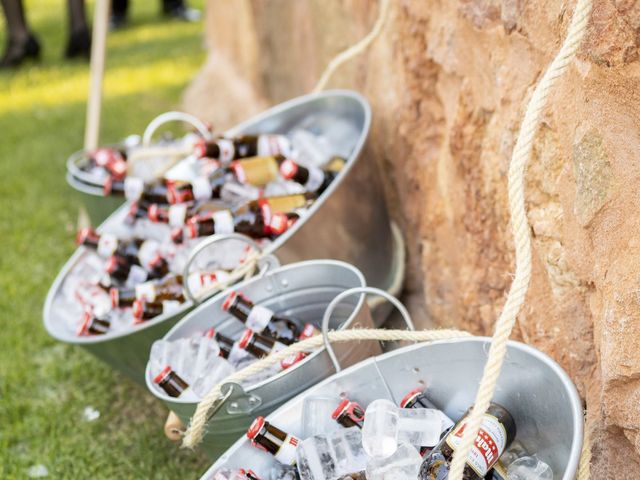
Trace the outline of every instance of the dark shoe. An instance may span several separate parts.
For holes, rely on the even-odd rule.
[[[24,42],[19,42],[9,39],[5,52],[0,62],[0,68],[10,68],[19,66],[24,60],[29,58],[38,60],[40,56],[40,45],[36,38],[30,33],[28,37]]]
[[[163,11],[164,15],[170,18],[181,20],[189,22],[197,22],[201,17],[201,13],[199,10],[191,8],[184,6],[179,6],[174,8]]]
[[[67,45],[64,56],[68,59],[79,57],[89,58],[91,51],[91,37],[87,29],[83,29],[71,33]]]

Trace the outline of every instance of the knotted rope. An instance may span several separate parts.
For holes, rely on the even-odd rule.
[[[231,375],[213,388],[198,405],[183,439],[182,447],[193,448],[201,442],[204,436],[210,412],[223,393],[221,387],[225,384],[231,382],[238,383],[245,380],[296,353],[310,351],[323,345],[324,339],[320,334],[310,338],[291,345],[262,359]],[[353,329],[349,330],[330,331],[327,336],[331,342],[347,342],[357,340],[399,341],[421,342],[466,337],[471,336],[468,332],[453,330],[434,330],[418,331],[396,330]]]
[[[345,50],[332,59],[325,69],[315,87],[313,88],[312,93],[316,93],[322,91],[326,86],[330,78],[341,65],[351,59],[364,52],[369,46],[379,35],[389,14],[390,0],[381,0],[379,8],[379,15],[371,31],[363,38],[358,42]]]
[[[515,246],[516,267],[515,276],[504,307],[496,323],[495,330],[483,376],[477,394],[474,406],[467,420],[467,425],[460,443],[454,454],[449,475],[449,480],[461,480],[467,457],[480,428],[483,416],[491,402],[507,349],[507,343],[517,316],[524,301],[531,275],[531,251],[529,225],[526,215],[524,191],[524,169],[532,151],[534,137],[538,128],[542,112],[547,102],[551,89],[572,61],[585,34],[592,7],[593,0],[578,0],[564,43],[535,89],[527,107],[520,131],[513,152],[508,177],[509,207]]]

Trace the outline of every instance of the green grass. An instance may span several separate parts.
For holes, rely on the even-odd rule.
[[[66,157],[83,144],[85,101],[88,84],[88,63],[62,61],[66,32],[65,0],[33,0],[26,3],[30,24],[44,46],[42,61],[11,72],[0,72],[0,421],[0,479],[26,478],[29,466],[41,464],[47,467],[51,479],[120,478],[199,478],[208,463],[202,454],[184,451],[164,438],[162,429],[167,410],[149,394],[80,349],[58,343],[48,336],[41,324],[43,300],[57,272],[74,249],[74,235],[78,205],[64,179]],[[101,143],[113,142],[130,133],[141,132],[154,115],[179,106],[181,92],[203,62],[201,24],[187,24],[159,19],[159,1],[133,1],[129,28],[109,35]],[[87,405],[100,410],[100,419],[88,423],[81,414]],[[7,31],[1,29],[0,41],[3,46]],[[191,0],[191,5],[202,8],[202,1]]]

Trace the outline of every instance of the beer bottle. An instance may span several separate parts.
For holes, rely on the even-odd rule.
[[[261,335],[248,328],[247,327],[239,341],[239,347],[245,350],[257,358],[263,358],[267,356],[272,352],[281,350],[286,348],[286,345],[270,337]]]
[[[211,328],[204,333],[206,337],[214,339],[218,344],[220,348],[220,354],[223,358],[228,359],[231,352],[235,343],[232,339],[222,334],[218,330]]]
[[[200,141],[196,146],[196,155],[200,157],[206,157],[220,160],[223,165],[227,165],[234,159],[258,156],[272,156],[281,154],[286,156],[290,154],[291,146],[289,141],[285,136],[270,134],[263,134],[261,135],[244,135],[232,138],[221,138],[211,141]]]
[[[189,238],[195,238],[217,234],[224,234],[233,233],[235,229],[234,224],[234,218],[229,210],[221,210],[213,212],[208,212],[198,213],[186,221],[186,231]],[[176,239],[172,232],[172,238],[177,244]]]
[[[480,429],[467,459],[463,475],[463,480],[483,480],[515,437],[516,433],[515,421],[509,412],[502,406],[492,402],[488,410],[484,415]],[[434,448],[429,456],[423,463],[420,470],[420,480],[445,480],[448,476],[451,461],[455,450],[460,444],[466,425],[467,411],[461,420],[452,428],[444,439]]]
[[[194,203],[190,202],[171,205],[167,207],[156,204],[150,204],[147,210],[147,218],[155,223],[164,223],[169,225],[172,227],[179,227],[184,225],[189,218],[196,214],[197,209]]]
[[[99,318],[89,309],[87,309],[84,314],[80,325],[77,330],[76,334],[79,336],[100,335],[107,333],[110,328],[110,321],[106,318]]]
[[[104,189],[104,195],[124,196],[131,201],[143,201],[149,203],[156,203],[164,205],[168,203],[168,191],[167,184],[161,181],[145,184],[142,179],[135,177],[127,177],[123,180],[114,179],[113,177],[109,177],[105,182]]]
[[[342,157],[338,156],[332,156],[326,165],[324,169],[331,172],[338,173],[343,169],[346,163],[346,159]]]
[[[147,271],[139,265],[135,264],[125,257],[118,255],[112,255],[108,260],[106,266],[106,271],[115,282],[122,284],[129,283],[135,284],[146,281],[149,276]]]
[[[344,398],[332,414],[332,418],[345,428],[355,427],[362,428],[364,422],[365,410],[357,403]]]
[[[127,170],[126,156],[125,152],[116,149],[108,148],[99,148],[90,155],[90,166],[96,166],[104,168],[112,176],[117,179],[122,179],[126,176]]]
[[[230,166],[235,176],[236,180],[240,183],[261,187],[277,179],[279,175],[280,166],[287,160],[283,155],[276,155],[274,156],[259,156],[233,161]]]
[[[136,238],[129,240],[120,240],[114,235],[107,233],[99,234],[93,229],[89,227],[80,229],[76,237],[76,241],[78,245],[82,245],[96,251],[100,256],[105,257],[116,255],[136,264],[140,263],[138,255],[146,240]],[[144,249],[148,250],[154,242],[150,241]]]
[[[135,288],[121,287],[111,287],[109,290],[110,297],[112,302],[112,308],[121,308],[131,306],[136,299],[135,292]]]
[[[298,340],[301,341],[312,337],[321,333],[320,330],[311,323],[305,323],[305,324],[300,335]]]
[[[175,275],[171,274],[162,279],[146,282],[136,285],[135,290],[137,299],[144,299],[149,302],[160,302],[164,300],[174,300],[182,302],[184,301],[184,296],[182,284],[183,280],[182,275]]]
[[[295,465],[296,461],[296,449],[300,441],[299,439],[279,429],[265,420],[263,417],[257,417],[250,426],[247,432],[247,436],[254,446],[269,453],[274,456],[276,460],[285,465]]]
[[[250,300],[232,290],[223,303],[222,308],[244,323],[250,329],[262,334],[267,335],[276,340],[286,345],[290,345],[296,341],[300,334],[300,329],[297,323],[291,319],[277,315],[269,308],[259,305],[254,305]]]
[[[304,192],[306,193],[267,197],[250,201],[239,207],[233,213],[238,215],[250,212],[262,214],[267,224],[270,223],[272,213],[278,212],[283,213],[289,213],[294,212],[299,209],[306,208],[319,196],[313,192]]]
[[[154,383],[161,387],[167,395],[174,398],[193,399],[197,399],[197,397],[191,390],[188,383],[177,374],[170,366],[166,366],[154,379]]]
[[[281,163],[280,168],[281,175],[286,179],[294,181],[302,185],[307,192],[314,192],[319,195],[323,193],[338,174],[332,171],[325,171],[316,167],[310,167],[308,168],[298,164],[292,160],[288,159]]]
[[[180,307],[180,302],[176,301],[168,300],[155,302],[151,302],[144,299],[138,299],[133,302],[132,309],[135,324],[143,323],[145,321],[160,315],[177,311]]]
[[[156,204],[149,204],[145,202],[141,201],[135,201],[130,204],[130,207],[128,213],[125,219],[125,223],[130,225],[134,224],[138,220],[144,218],[148,218],[149,214],[148,210],[149,210],[150,205],[158,205]]]
[[[222,188],[229,179],[227,169],[222,169],[210,177],[198,177],[190,182],[172,182],[167,185],[167,199],[171,205],[193,201],[203,201],[215,199],[220,199]]]

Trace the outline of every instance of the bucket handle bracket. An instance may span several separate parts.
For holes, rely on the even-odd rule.
[[[222,385],[220,390],[225,392],[217,401],[208,415],[208,419],[213,418],[222,408],[227,403],[226,410],[229,415],[248,414],[254,411],[262,405],[262,399],[255,395],[246,393],[242,386],[234,382],[227,382]]]

